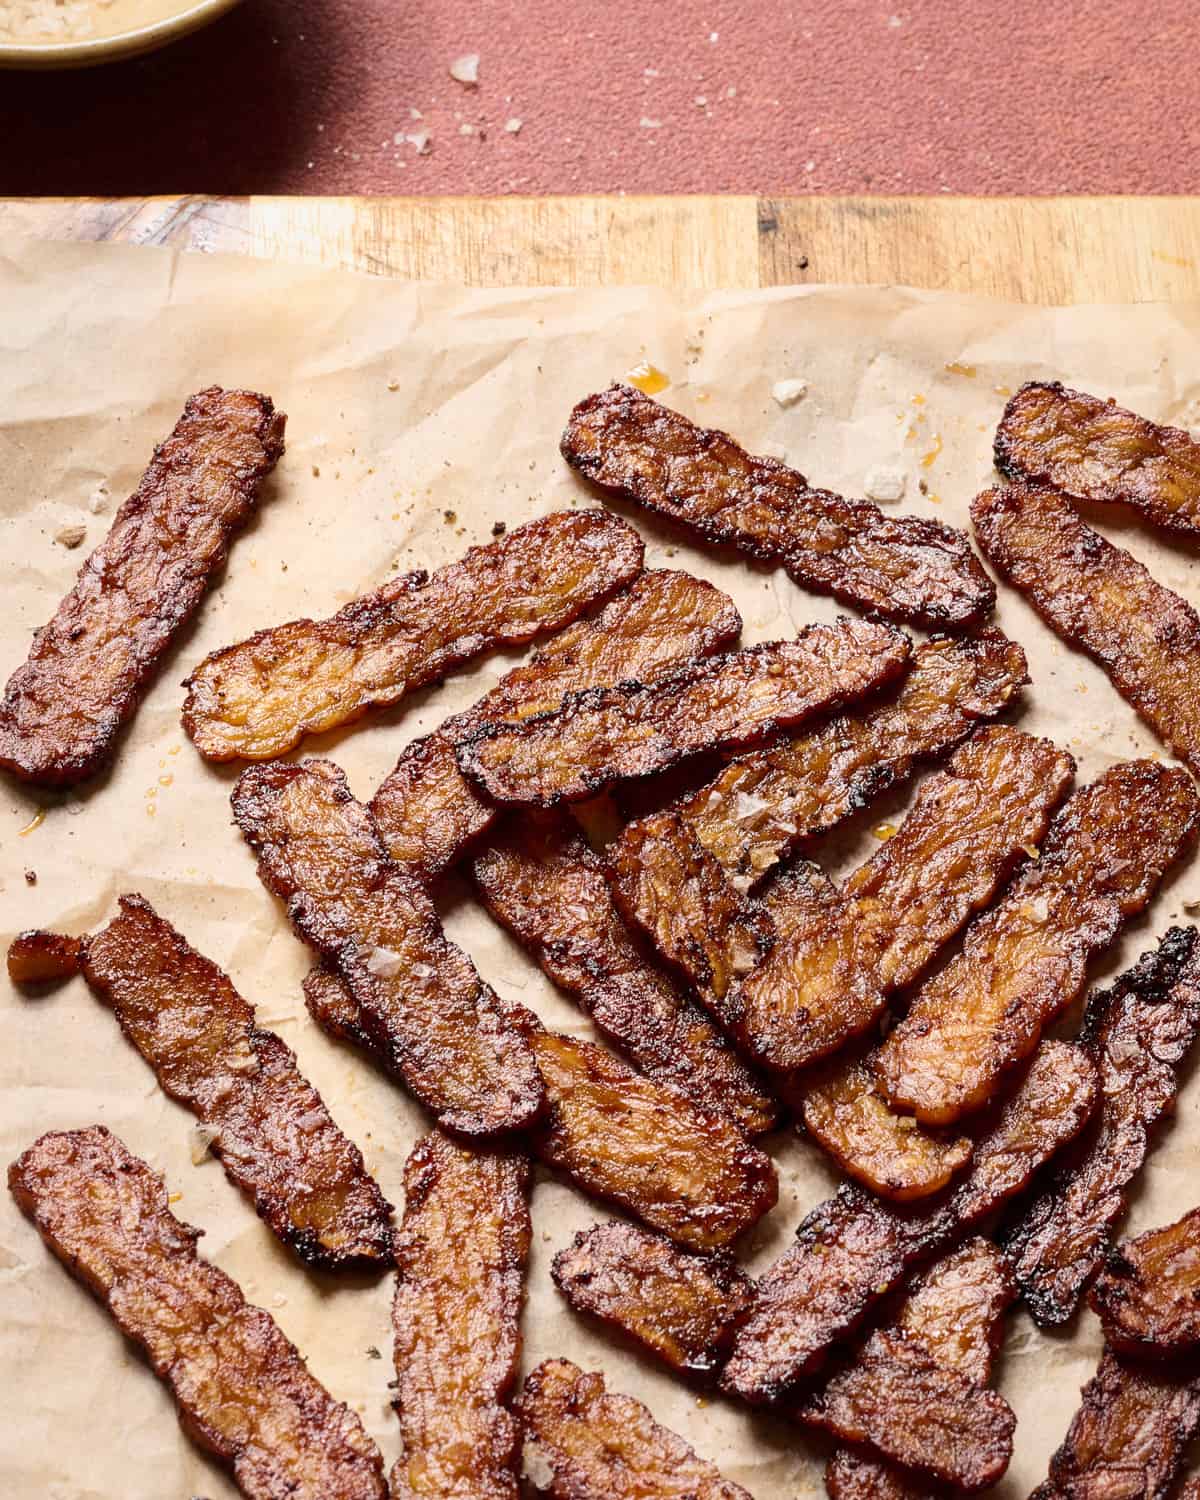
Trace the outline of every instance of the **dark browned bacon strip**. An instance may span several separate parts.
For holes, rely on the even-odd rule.
[[[1148,1232],[1117,1247],[1091,1291],[1090,1304],[1100,1316],[1109,1346],[1129,1356],[1172,1359],[1196,1353],[1200,1346],[1200,1208],[1169,1225]]]
[[[15,985],[24,986],[42,985],[69,978],[79,972],[82,942],[77,938],[41,930],[29,930],[18,935],[9,946],[6,961],[9,978]]]

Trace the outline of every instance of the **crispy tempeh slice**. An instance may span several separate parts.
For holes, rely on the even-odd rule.
[[[645,1405],[630,1397],[606,1392],[602,1374],[586,1373],[564,1358],[544,1361],[527,1377],[521,1400],[521,1413],[526,1433],[526,1463],[538,1490],[559,1500],[751,1500],[743,1488],[723,1478],[713,1464],[699,1457],[682,1438],[657,1423]]]
[[[976,531],[986,555],[1057,634],[1092,657],[1106,672],[1117,690],[1160,737],[1169,750],[1200,775],[1200,613],[1186,600],[1157,581],[1132,555],[1108,542],[1078,516],[1064,497],[1051,490],[1016,486],[985,491],[971,505]]]
[[[6,961],[9,978],[16,985],[22,986],[47,984],[69,978],[79,972],[82,945],[80,939],[57,933],[40,930],[28,930],[17,935],[8,948]]]
[[[876,1066],[891,1103],[930,1124],[949,1124],[988,1103],[1003,1072],[1033,1051],[1043,1028],[1082,993],[1088,961],[1114,939],[1126,919],[1143,909],[1164,874],[1182,852],[1195,827],[1200,804],[1196,786],[1187,773],[1149,760],[1120,763],[1071,797],[1052,824],[1038,860],[1027,865],[999,902],[969,926],[961,951],[919,990],[910,1010],[876,1053]]]
[[[869,701],[852,714],[835,717],[793,739],[734,758],[714,779],[678,806],[698,841],[719,862],[738,889],[749,889],[804,840],[831,829],[885,791],[908,778],[919,761],[936,758],[951,750],[983,721],[999,714],[1028,680],[1026,658],[1020,646],[992,627],[971,638],[929,640],[912,651],[910,671],[884,699]]]
[[[812,487],[803,475],[774,459],[750,455],[723,432],[699,428],[681,414],[654,401],[627,385],[616,385],[584,399],[572,411],[560,445],[565,461],[602,489],[685,525],[704,539],[783,565],[796,583],[843,600],[876,615],[929,628],[965,628],[978,623],[992,610],[996,593],[963,533],[924,518],[886,516],[877,506]]]
[[[9,1189],[55,1254],[103,1302],[124,1334],[142,1349],[175,1398],[185,1432],[230,1468],[239,1487],[250,1500],[386,1500],[382,1458],[351,1408],[332,1399],[267,1312],[246,1303],[235,1281],[195,1253],[199,1233],[173,1216],[162,1180],[103,1126],[42,1136],[8,1170]]]
[[[120,731],[133,714],[174,637],[197,610],[215,574],[224,564],[231,539],[254,512],[261,484],[281,456],[286,419],[264,395],[213,387],[190,397],[171,435],[158,446],[133,495],[121,506],[105,539],[89,557],[51,622],[37,632],[27,660],[10,678],[0,705],[0,766],[29,781],[48,786],[74,785],[98,773],[112,758]]]
[[[493,824],[498,812],[461,776],[455,756],[455,742],[482,724],[519,720],[557,707],[567,693],[634,679],[650,682],[684,662],[732,646],[741,631],[741,619],[732,601],[721,590],[684,572],[656,570],[641,574],[594,617],[581,620],[551,639],[529,662],[512,670],[479,703],[408,746],[369,804],[392,858],[415,867],[426,883],[442,872]]]
[[[698,1104],[726,1113],[750,1135],[760,1135],[775,1123],[778,1111],[770,1095],[695,1004],[641,954],[614,905],[599,857],[561,814],[511,816],[471,865],[474,881],[489,911],[526,947],[545,972],[590,1015],[602,1032],[645,1075],[676,1084]]]
[[[366,1170],[361,1153],[336,1125],[316,1089],[299,1072],[294,1054],[276,1034],[257,1027],[253,1008],[240,996],[222,970],[200,954],[140,896],[122,896],[119,913],[103,930],[83,941],[82,968],[90,987],[114,1012],[125,1036],[148,1062],[166,1093],[192,1111],[203,1124],[209,1149],[221,1161],[228,1178],[252,1197],[256,1210],[277,1236],[306,1262],[323,1269],[378,1268],[391,1264],[391,1208]]]
[[[843,618],[837,625],[809,625],[793,642],[776,642],[691,663],[655,684],[629,682],[566,696],[559,709],[514,725],[484,725],[458,746],[458,763],[464,773],[497,802],[552,804],[586,799],[621,779],[647,776],[688,756],[755,743],[811,715],[841,706],[902,673],[910,650],[908,639],[888,627]]]
[[[519,1325],[531,1231],[527,1159],[468,1149],[435,1131],[417,1143],[404,1166],[405,1208],[395,1247],[398,1274],[393,1305],[397,1413],[401,1424],[402,1454],[391,1474],[391,1500],[518,1500],[520,1427],[507,1406],[516,1382],[521,1346]]]
[[[1108,1344],[1119,1352],[1135,1356],[1173,1358],[1193,1353],[1200,1347],[1200,1209],[1195,1209],[1174,1223],[1125,1242],[1114,1251],[1090,1293],[1090,1304],[1100,1317]]]
[[[1050,1461],[1050,1477],[1030,1496],[1032,1500],[1167,1500],[1191,1439],[1200,1431],[1200,1375],[1148,1370],[1121,1360],[1113,1351],[1105,1350],[1093,1379],[1083,1388],[1081,1403],[1065,1440]]]
[[[814,898],[807,886],[788,934],[730,996],[736,1035],[748,1053],[773,1069],[788,1072],[811,1065],[870,1029],[884,1012],[889,995],[913,983],[974,912],[987,905],[1026,851],[1040,841],[1074,773],[1074,759],[1053,744],[1004,725],[981,729],[956,751],[946,768],[924,782],[913,809],[896,834],[845,880],[837,899]]]
[[[1109,401],[1068,388],[1059,383],[1029,382],[1009,399],[995,437],[995,466],[1010,479],[1049,486],[1086,500],[1124,503],[1136,509],[1156,526],[1194,536],[1200,535],[1200,447],[1185,430],[1153,423]]]
[[[215,761],[271,759],[294,747],[305,736],[355,721],[370,709],[391,705],[488,649],[527,642],[537,635],[561,628],[634,578],[641,570],[644,548],[638,533],[618,518],[601,510],[560,512],[528,523],[488,546],[475,548],[431,575],[418,571],[390,581],[322,621],[302,619],[273,627],[209,655],[189,676],[182,724],[204,757]]]
[[[758,1302],[736,1337],[733,1354],[722,1376],[723,1388],[756,1404],[774,1400],[816,1369],[831,1346],[850,1332],[906,1271],[948,1247],[1025,1187],[1035,1172],[1082,1129],[1097,1101],[1097,1069],[1083,1050],[1068,1043],[1046,1042],[1040,1048],[1024,1081],[976,1145],[971,1169],[946,1200],[912,1210],[889,1206],[851,1185],[810,1213],[797,1230],[797,1242],[758,1279]]]
[[[1099,1066],[1102,1099],[1094,1120],[1006,1236],[1006,1247],[1022,1297],[1040,1326],[1060,1324],[1072,1317],[1086,1286],[1109,1250],[1113,1228],[1124,1211],[1128,1188],[1146,1159],[1156,1129],[1174,1107],[1182,1068],[1200,1033],[1200,933],[1190,927],[1172,929],[1110,988],[1092,993],[1087,1002],[1080,1041]]]
[[[343,772],[329,761],[309,761],[299,764],[279,762],[248,768],[237,782],[232,798],[235,820],[257,854],[262,882],[285,902],[294,929],[334,967],[356,1002],[357,1018],[398,1077],[454,1133],[478,1138],[521,1128],[537,1117],[546,1099],[529,1044],[504,1017],[494,994],[478,975],[468,956],[447,940],[430,899],[411,872],[388,859],[368,811],[350,795]]]
[[[754,1302],[754,1286],[729,1255],[696,1255],[681,1250],[660,1237],[628,1224],[609,1221],[577,1234],[572,1245],[555,1256],[551,1276],[572,1307],[622,1331],[677,1372],[699,1378],[711,1377],[728,1354],[735,1331]]]

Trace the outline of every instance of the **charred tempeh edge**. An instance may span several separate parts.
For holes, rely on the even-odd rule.
[[[1200,1208],[1170,1224],[1118,1245],[1090,1293],[1090,1304],[1100,1317],[1109,1346],[1129,1356],[1169,1359],[1195,1353],[1200,1347]]]
[[[1153,423],[1109,401],[1068,388],[1059,383],[1029,382],[1009,399],[995,437],[995,466],[1010,479],[1048,485],[1089,501],[1122,503],[1134,508],[1155,526],[1193,536],[1200,535],[1200,445],[1185,430]]]
[[[1106,541],[1077,515],[1065,498],[1051,490],[1016,486],[983,492],[972,504],[972,515],[981,546],[994,566],[1020,591],[1048,626],[1067,642],[1087,653],[1105,670],[1116,689],[1174,753],[1200,776],[1200,616],[1190,603],[1160,583],[1132,555]]]
[[[432,904],[414,875],[388,858],[367,810],[353,799],[341,770],[330,762],[309,760],[301,764],[278,762],[250,767],[235,785],[231,803],[238,826],[257,855],[260,878],[285,904],[294,929],[333,967],[354,996],[357,1023],[368,1033],[390,1069],[447,1129],[467,1137],[486,1137],[527,1126],[544,1107],[545,1094],[529,1044],[504,1017],[494,993],[480,978],[467,955],[447,940]]]
[[[521,1400],[521,1416],[525,1427],[527,1464],[536,1454],[537,1490],[558,1500],[751,1500],[745,1489],[721,1477],[715,1465],[699,1457],[682,1438],[657,1423],[647,1408],[632,1397],[606,1392],[603,1375],[585,1372],[564,1358],[544,1361],[526,1378]]]
[[[369,804],[391,857],[414,867],[427,884],[447,868],[493,824],[498,812],[461,776],[455,756],[456,742],[483,724],[520,720],[557,707],[567,693],[634,679],[651,682],[681,663],[732,646],[741,631],[741,617],[726,593],[684,572],[653,570],[640,575],[593,617],[581,620],[551,639],[529,661],[508,673],[493,690],[472,707],[408,746]]]
[[[912,774],[917,763],[947,754],[982,722],[1001,713],[1028,680],[1026,658],[1020,646],[992,627],[971,638],[929,640],[912,651],[910,672],[884,698],[870,700],[853,713],[835,717],[787,741],[738,756],[702,789],[678,804],[681,817],[738,888],[748,890],[803,841],[827,831]]]
[[[976,1238],[941,1260],[910,1290],[891,1328],[939,1367],[983,1386],[988,1385],[1006,1311],[1015,1292],[998,1252],[988,1241]],[[929,1493],[929,1484],[879,1458],[847,1448],[836,1450],[826,1469],[825,1484],[831,1500],[920,1500]]]
[[[149,1064],[165,1092],[193,1112],[206,1129],[209,1150],[220,1160],[229,1179],[250,1196],[260,1217],[304,1262],[323,1269],[378,1268],[391,1264],[391,1208],[366,1170],[360,1150],[337,1128],[317,1090],[299,1072],[294,1054],[278,1036],[255,1025],[255,1013],[220,968],[199,953],[139,895],[121,897],[118,917],[82,943],[82,970],[92,990],[113,1011],[125,1036]]]
[[[723,432],[699,428],[681,414],[624,385],[585,398],[572,411],[560,445],[565,461],[607,493],[637,503],[687,527],[708,542],[732,546],[754,557],[782,564],[796,583],[850,603],[874,615],[929,628],[962,629],[979,623],[993,608],[996,593],[963,533],[925,518],[887,516],[876,506],[811,487],[803,475],[772,458],[751,456]]]
[[[602,1032],[644,1075],[679,1086],[696,1104],[725,1113],[751,1135],[760,1135],[775,1123],[778,1111],[769,1093],[694,1003],[642,954],[615,908],[599,857],[562,814],[510,816],[470,866],[475,885],[489,911],[519,940],[545,972],[589,1014]]]
[[[748,1053],[772,1069],[789,1072],[822,1060],[871,1028],[884,1013],[889,995],[913,983],[974,912],[988,904],[1027,850],[1039,843],[1074,773],[1074,759],[1053,744],[1004,725],[981,729],[957,750],[946,768],[927,779],[899,831],[845,880],[835,900],[806,888],[788,934],[730,996],[736,1036]]]
[[[814,714],[836,708],[898,676],[905,668],[910,648],[907,638],[888,627],[843,618],[837,625],[809,625],[794,641],[772,643],[694,662],[653,684],[630,682],[568,695],[557,710],[511,725],[484,725],[458,746],[459,769],[496,802],[545,805],[582,800],[623,779],[648,776],[689,756],[755,743]]]
[[[43,1136],[10,1167],[7,1181],[16,1201],[66,1267],[103,1302],[124,1334],[144,1351],[154,1369],[173,1392],[186,1433],[226,1465],[248,1500],[386,1500],[382,1458],[351,1408],[332,1399],[266,1311],[247,1304],[234,1280],[195,1253],[199,1233],[173,1216],[162,1180],[103,1126]]]
[[[630,581],[641,571],[644,547],[637,533],[613,514],[594,510],[558,513],[530,522],[488,546],[475,548],[431,575],[420,570],[389,582],[322,621],[302,619],[273,627],[209,655],[189,676],[182,724],[202,755],[214,761],[271,759],[293,748],[305,736],[352,722],[369,710],[390,705],[483,652],[504,645],[523,644],[539,634],[559,629]]]
[[[120,731],[134,713],[175,635],[197,610],[216,572],[223,566],[231,540],[255,509],[261,484],[281,456],[286,419],[263,394],[210,388],[190,397],[171,435],[158,446],[133,495],[122,504],[103,543],[90,555],[50,623],[37,632],[27,660],[10,678],[0,705],[0,766],[25,780],[48,786],[73,785],[94,776],[112,759]]]
[[[1083,1050],[1068,1043],[1044,1042],[1019,1090],[1005,1103],[991,1129],[978,1140],[970,1171],[944,1201],[935,1201],[914,1211],[884,1204],[858,1187],[846,1186],[807,1216],[797,1231],[797,1241],[757,1281],[758,1302],[738,1334],[721,1382],[724,1389],[756,1404],[773,1401],[818,1368],[830,1347],[847,1335],[908,1270],[944,1250],[1025,1187],[1033,1174],[1082,1129],[1097,1101],[1097,1069]]]
[[[528,1161],[522,1157],[468,1149],[435,1131],[417,1143],[404,1165],[405,1209],[395,1246],[397,1277],[393,1306],[396,1408],[401,1427],[402,1455],[391,1472],[391,1500],[469,1496],[474,1500],[518,1500],[520,1429],[508,1406],[517,1378],[521,1344],[519,1324],[531,1234]]]
[[[1114,940],[1126,920],[1141,911],[1192,835],[1200,808],[1195,782],[1182,770],[1146,760],[1120,763],[1071,797],[1052,824],[1039,858],[1024,868],[1001,900],[968,928],[961,952],[919,990],[907,1015],[876,1053],[876,1067],[891,1103],[930,1124],[949,1124],[986,1104],[1003,1072],[1031,1053],[1044,1027],[1082,993],[1088,961]]]
[[[79,972],[82,946],[80,939],[63,934],[34,929],[22,932],[10,943],[6,958],[7,971],[12,984],[20,986],[32,986],[48,984],[70,978]]]
[[[1051,1459],[1049,1478],[1030,1495],[1030,1500],[1073,1500],[1077,1497],[1134,1497],[1138,1500],[1167,1500],[1191,1439],[1200,1431],[1200,1375],[1153,1371],[1123,1361],[1112,1350],[1105,1350],[1093,1379],[1083,1388],[1081,1403],[1064,1442]]]
[[[1113,1229],[1124,1211],[1129,1186],[1141,1168],[1162,1120],[1173,1111],[1183,1066],[1200,1034],[1200,940],[1196,927],[1172,929],[1110,988],[1093,992],[1087,1001],[1080,1041],[1099,1066],[1102,1098],[1094,1120],[1006,1234],[1005,1244],[1022,1297],[1040,1326],[1067,1322],[1110,1247]]]
[[[555,1255],[551,1276],[574,1310],[588,1314],[624,1333],[678,1373],[701,1380],[711,1378],[729,1352],[735,1331],[754,1303],[754,1286],[729,1255],[695,1255],[681,1250],[659,1236],[627,1224],[608,1222],[577,1234],[572,1245]]]

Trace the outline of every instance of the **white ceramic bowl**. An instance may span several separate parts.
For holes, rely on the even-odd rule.
[[[164,0],[162,17],[115,34],[78,40],[53,38],[27,42],[16,42],[0,37],[0,68],[39,69],[86,67],[150,52],[209,23],[232,8],[239,0]]]

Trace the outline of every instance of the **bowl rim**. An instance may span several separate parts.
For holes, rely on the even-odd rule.
[[[240,0],[192,0],[175,14],[111,36],[62,42],[16,43],[0,42],[0,67],[34,69],[94,66],[151,51],[214,20],[237,4]]]

